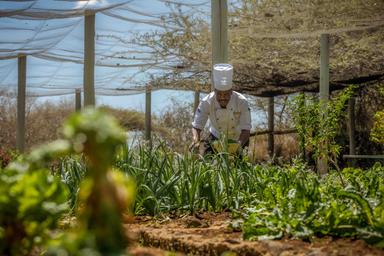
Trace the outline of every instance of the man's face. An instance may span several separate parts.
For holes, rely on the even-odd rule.
[[[232,90],[223,91],[215,90],[216,98],[218,102],[222,108],[226,108],[227,105],[231,97]]]

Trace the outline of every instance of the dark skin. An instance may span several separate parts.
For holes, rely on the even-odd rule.
[[[216,90],[215,88],[215,93],[216,99],[219,104],[221,107],[222,108],[226,108],[226,107],[230,100],[232,92],[232,90],[222,91]]]
[[[226,108],[226,107],[230,100],[232,92],[232,90],[222,91],[216,90],[215,88],[215,93],[216,99],[219,104],[222,108]],[[238,140],[241,146],[245,145],[249,139],[250,135],[250,130],[241,130],[241,133]],[[192,129],[193,139],[193,145],[197,145],[201,139],[201,130],[193,127]]]

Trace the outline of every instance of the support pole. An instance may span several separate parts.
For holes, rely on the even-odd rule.
[[[348,105],[348,126],[349,146],[349,155],[356,155],[355,136],[355,98],[353,97],[352,96],[349,100]],[[356,163],[353,163],[356,161],[352,160],[351,162],[352,166]]]
[[[147,140],[150,147],[152,147],[151,132],[151,88],[147,87],[146,90],[146,94],[145,92],[146,97],[145,104],[146,102],[145,113],[145,140]]]
[[[75,111],[77,112],[81,110],[81,91],[80,89],[76,89],[75,92]]]
[[[200,99],[200,93],[199,91],[195,91],[194,96],[194,105],[193,110],[194,112],[192,113],[196,113],[196,111],[198,107]]]
[[[84,70],[83,74],[84,92],[84,106],[94,106],[95,104],[94,74],[95,54],[95,13],[90,11],[85,13],[84,32]]]
[[[227,0],[211,0],[211,27],[212,49],[212,65],[219,63],[228,63],[228,46],[227,17],[228,9],[227,4]],[[212,91],[213,89],[213,83],[212,85]]]
[[[18,58],[18,83],[17,106],[17,127],[16,140],[17,144],[16,147],[19,152],[24,152],[25,148],[25,119],[26,97],[26,56],[24,55],[19,55]]]
[[[306,140],[305,136],[301,136],[300,141],[300,146],[299,146],[302,157],[302,159],[305,163],[307,161],[306,152],[306,148],[305,146]],[[300,108],[303,109],[306,107],[306,102],[305,93],[303,92],[299,93],[302,95],[303,100],[301,105]],[[300,122],[302,126],[305,126],[305,124],[302,120],[304,119],[302,117]],[[304,113],[300,113],[301,117],[303,114]],[[306,127],[302,127],[304,128],[305,131],[306,129]]]
[[[320,104],[325,107],[321,107],[323,117],[326,117],[327,113],[326,112],[326,105],[329,99],[329,34],[322,34],[320,40]],[[328,171],[328,167],[327,154],[328,156],[327,147],[327,142],[324,142],[324,144],[320,145],[320,151],[324,154],[318,158],[318,171],[320,175],[325,175]]]
[[[270,158],[272,159],[274,156],[274,133],[273,135],[274,129],[274,97],[269,97],[268,100],[268,142],[268,153]]]

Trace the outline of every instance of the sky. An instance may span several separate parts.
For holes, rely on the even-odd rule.
[[[97,89],[127,89],[138,86],[143,87],[152,75],[158,74],[163,71],[158,68],[159,64],[147,53],[150,49],[132,41],[136,34],[143,34],[163,30],[159,26],[162,16],[165,20],[171,9],[164,4],[163,0],[100,0],[80,1],[56,0],[14,1],[0,1],[0,11],[8,11],[22,10],[32,5],[32,9],[27,9],[28,15],[33,16],[40,12],[43,17],[50,17],[53,19],[31,19],[8,17],[2,17],[0,12],[0,34],[7,35],[0,38],[0,88],[17,88],[17,58],[5,59],[11,57],[15,57],[19,53],[30,53],[34,56],[27,55],[27,94],[34,94],[43,95],[45,91],[39,89],[48,89],[52,92],[56,90],[55,94],[72,92],[76,88],[82,88],[83,82],[84,32],[84,20],[83,16],[74,15],[73,11],[81,15],[83,7],[96,9],[121,3],[127,4],[96,13],[95,24],[96,29],[95,44],[96,65],[95,70],[95,83],[96,93],[102,94]],[[209,19],[209,4],[197,6],[197,13],[204,13]],[[171,2],[191,3],[196,5],[200,3],[210,3],[210,0],[191,0],[185,1],[175,0]],[[58,18],[54,15],[66,15],[66,18]],[[25,10],[20,12],[25,14]],[[156,67],[152,66],[156,62]]]
[[[138,85],[144,86],[149,77],[159,71],[155,69],[146,69],[129,66],[142,63],[141,59],[149,56],[144,53],[139,53],[143,48],[130,43],[133,34],[150,32],[160,29],[156,23],[162,14],[165,18],[170,9],[160,0],[112,0],[68,1],[53,0],[21,1],[0,1],[0,10],[5,11],[21,10],[32,6],[31,16],[38,12],[43,13],[54,8],[60,16],[70,10],[80,10],[84,8],[96,8],[126,2],[130,2],[126,5],[102,12],[96,13],[96,32],[95,43],[96,63],[102,64],[95,67],[96,104],[141,111],[145,109],[145,97],[143,93],[132,95],[109,96],[101,94],[114,94],[116,88],[128,89]],[[84,17],[75,16],[63,19],[15,19],[11,17],[0,17],[0,33],[8,36],[0,38],[0,88],[12,88],[16,94],[17,82],[17,59],[3,59],[18,52],[35,53],[27,56],[27,95],[41,95],[36,102],[59,101],[63,99],[73,99],[74,89],[82,88],[83,80],[84,23]],[[187,103],[192,103],[194,99],[194,92],[160,90],[152,93],[153,112],[157,114],[172,105],[172,99]],[[209,20],[210,0],[190,0],[181,2],[194,4],[194,10],[204,16]],[[68,61],[53,61],[52,57],[58,58],[63,57]],[[68,96],[54,96],[66,93]],[[118,57],[128,55],[128,59]]]

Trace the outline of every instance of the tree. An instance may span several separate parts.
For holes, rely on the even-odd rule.
[[[317,91],[319,76],[319,35],[324,32],[331,33],[331,89],[338,89],[349,83],[360,83],[382,77],[384,65],[384,46],[382,42],[384,38],[383,23],[384,2],[377,0],[343,0],[339,1],[325,0],[312,1],[308,0],[269,0],[265,1],[239,0],[232,3],[229,9],[229,18],[230,62],[235,66],[235,89],[254,95],[268,96],[297,91]],[[163,19],[164,29],[154,32],[138,35],[135,41],[147,47],[152,54],[152,58],[161,63],[160,67],[168,69],[153,82],[160,87],[210,90],[209,82],[211,62],[211,42],[208,18],[197,11],[186,11],[185,6],[169,4],[172,13]]]

